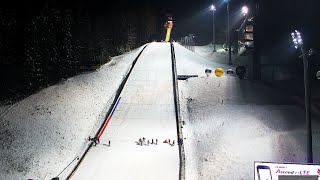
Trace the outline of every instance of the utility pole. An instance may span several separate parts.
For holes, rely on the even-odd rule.
[[[216,52],[216,48],[215,45],[216,47],[215,36],[215,20],[214,19],[215,13],[213,10],[213,52]]]
[[[304,77],[305,95],[305,104],[306,122],[307,140],[307,159],[308,163],[313,163],[312,142],[312,134],[311,121],[310,102],[310,87],[309,76],[309,72],[308,57],[306,57],[305,51],[303,47],[303,45],[301,45],[301,50],[303,58],[304,72]]]
[[[254,35],[253,33],[254,38],[254,42],[253,59],[252,57],[253,65],[252,71],[253,73],[253,80],[260,80],[261,78],[261,54],[260,47],[262,42],[261,35],[261,29],[262,31],[261,24],[262,26],[261,19],[261,10],[262,0],[258,0],[255,2],[254,15]]]
[[[215,39],[215,11],[216,9],[214,5],[211,5],[211,9],[213,13],[213,52],[216,52],[216,47],[215,49],[216,44]]]
[[[304,78],[305,98],[305,107],[306,123],[306,127],[307,145],[307,162],[309,163],[313,163],[312,141],[312,131],[311,120],[310,101],[310,88],[309,75],[309,71],[308,58],[304,48],[302,39],[301,35],[299,31],[295,30],[295,31],[291,33],[292,38],[296,49],[300,48],[302,54],[300,57],[302,56],[303,60],[304,74]]]
[[[231,54],[231,49],[230,34],[230,17],[229,2],[231,0],[228,0],[227,3],[227,34],[228,34],[227,36],[228,40],[228,44],[229,58],[229,63],[227,64],[232,65]]]

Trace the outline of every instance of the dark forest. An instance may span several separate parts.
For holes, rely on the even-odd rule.
[[[69,77],[77,74],[83,71],[93,70],[98,68],[103,64],[109,61],[112,56],[116,56],[132,50],[150,40],[149,38],[160,33],[158,13],[153,8],[148,1],[144,1],[138,5],[134,5],[134,3],[120,2],[112,5],[102,1],[95,1],[94,3],[89,1],[70,1],[66,2],[61,0],[39,0],[37,1],[26,1],[23,3],[16,1],[11,1],[10,4],[1,2],[0,11],[0,58],[1,100],[11,98],[11,100],[20,99],[33,92]]]

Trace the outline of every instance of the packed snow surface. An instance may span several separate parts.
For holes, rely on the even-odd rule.
[[[204,70],[198,78],[190,78],[185,81],[179,81],[180,99],[180,103],[182,119],[186,123],[183,127],[183,131],[186,155],[186,179],[189,180],[199,179],[203,180],[216,179],[218,180],[225,179],[249,180],[254,179],[254,161],[275,162],[287,162],[306,163],[306,137],[304,133],[305,129],[305,115],[303,109],[293,103],[291,99],[285,94],[280,94],[276,89],[272,89],[258,82],[253,82],[226,75],[219,77],[212,75],[208,77],[203,74]],[[175,44],[178,74],[192,74],[199,68],[210,68],[212,69],[223,66],[219,64],[214,64],[215,59],[208,60],[196,55],[191,55],[190,51],[179,45]],[[320,158],[319,153],[319,133],[320,127],[318,119],[313,119],[313,147],[314,163],[319,162]],[[188,64],[192,64],[192,66],[185,66]]]
[[[119,103],[100,140],[100,144],[91,148],[78,169],[71,179],[78,180],[94,179],[127,180],[175,180],[179,179],[179,153],[177,143],[177,132],[173,91],[172,67],[170,43],[151,43],[142,53],[134,67],[120,95]],[[139,139],[145,138],[145,142],[139,145]],[[154,144],[157,140],[158,144]],[[171,143],[163,143],[166,141]]]
[[[186,180],[228,179],[245,180],[254,179],[254,161],[306,163],[305,115],[303,109],[293,103],[290,97],[261,83],[244,80],[232,75],[224,75],[220,77],[205,74],[205,69],[213,70],[218,67],[224,69],[235,68],[226,64],[227,56],[223,49],[211,54],[211,46],[195,47],[195,53],[188,50],[174,42],[178,75],[199,75],[184,81],[179,80],[179,95],[183,128],[186,162]],[[82,155],[89,143],[86,138],[95,135],[105,118],[105,114],[111,106],[118,88],[143,46],[131,52],[117,57],[96,71],[81,74],[44,89],[12,106],[0,107],[0,179],[50,179],[56,176],[75,158]],[[142,54],[124,88],[117,108],[98,145],[92,148],[75,174],[73,179],[122,179],[178,179],[179,162],[178,147],[162,142],[166,139],[175,139],[177,135],[173,101],[172,78],[169,43],[151,43]],[[320,132],[319,119],[312,118],[314,163],[318,163],[320,159],[319,152],[320,145],[318,141]],[[147,140],[158,139],[158,144],[138,146],[137,141],[143,137]],[[58,177],[65,179],[77,162],[77,160]],[[107,146],[110,139],[111,147]]]

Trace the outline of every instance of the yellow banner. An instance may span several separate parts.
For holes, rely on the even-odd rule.
[[[165,42],[168,42],[170,40],[171,28],[167,28],[167,30]]]

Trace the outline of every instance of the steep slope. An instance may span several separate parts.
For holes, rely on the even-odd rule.
[[[254,179],[254,161],[289,162],[306,163],[306,155],[305,118],[303,109],[296,105],[288,96],[258,82],[253,82],[246,80],[242,80],[236,77],[225,75],[221,77],[205,77],[191,78],[185,81],[179,81],[180,101],[182,120],[186,122],[183,128],[184,141],[186,156],[186,179],[201,179],[205,180],[212,179]],[[178,71],[186,73],[192,73],[197,69],[203,68],[203,61],[190,54],[191,52],[176,44],[175,49],[180,52],[180,55],[176,55]],[[319,138],[320,126],[318,119],[313,119],[313,141],[314,161],[318,162],[320,159],[319,153],[320,149],[320,143],[316,140]],[[186,64],[192,64],[192,66],[186,66]]]
[[[58,175],[75,157],[80,156],[88,144],[87,137],[94,135],[103,122],[105,114],[112,102],[117,89],[131,66],[131,64],[143,47],[141,47],[131,52],[117,57],[112,58],[112,61],[104,65],[98,70],[94,72],[86,73],[70,78],[58,84],[49,87],[19,102],[5,114],[0,118],[0,179],[50,179]],[[70,168],[60,177],[65,177]]]

